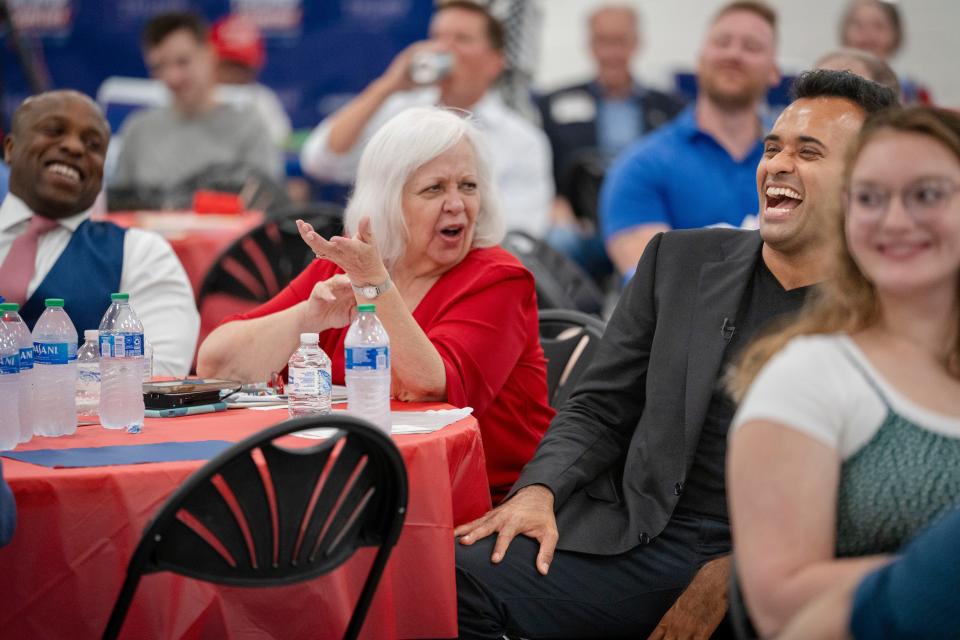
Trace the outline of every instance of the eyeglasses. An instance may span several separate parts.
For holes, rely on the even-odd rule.
[[[888,212],[891,200],[898,194],[904,208],[915,222],[922,222],[936,217],[945,210],[955,194],[960,190],[960,185],[947,178],[923,178],[903,187],[898,193],[871,183],[854,184],[847,193],[849,214],[865,220],[878,221]]]

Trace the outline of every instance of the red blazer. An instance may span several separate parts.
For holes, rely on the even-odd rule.
[[[554,414],[547,400],[546,362],[539,340],[538,315],[533,276],[515,257],[498,247],[471,250],[463,261],[441,276],[414,310],[413,315],[443,360],[446,376],[446,401],[451,405],[473,407],[482,435],[491,490],[495,503],[506,494],[533,453]],[[317,259],[273,299],[248,313],[231,317],[224,321],[262,317],[290,307],[308,298],[316,283],[342,271],[332,262]],[[326,330],[320,334],[320,346],[332,358],[332,375],[335,384],[344,384],[344,359],[343,344],[348,327]]]

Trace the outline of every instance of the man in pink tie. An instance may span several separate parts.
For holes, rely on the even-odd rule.
[[[103,165],[111,133],[100,109],[89,97],[74,91],[53,91],[26,99],[15,111],[10,132],[4,140],[4,159],[10,168],[9,192],[0,205],[0,295],[22,305],[21,314],[31,328],[42,311],[45,297],[65,298],[67,311],[80,334],[86,329],[95,329],[109,304],[111,292],[128,291],[154,350],[155,372],[162,375],[183,375],[189,372],[199,328],[199,318],[187,276],[168,243],[155,234],[135,229],[125,230],[112,223],[91,221],[88,214],[102,187]]]

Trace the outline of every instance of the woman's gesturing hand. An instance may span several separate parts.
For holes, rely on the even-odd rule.
[[[351,238],[335,236],[327,240],[316,233],[310,224],[301,220],[297,220],[298,229],[303,240],[314,252],[318,258],[324,258],[333,262],[345,272],[351,282],[358,285],[378,284],[387,279],[388,273],[375,244],[369,217],[363,217],[360,221],[357,233]]]
[[[350,323],[355,312],[356,301],[351,284],[347,276],[343,274],[337,274],[325,280],[318,282],[314,287],[306,303],[305,330],[321,332],[326,329],[343,327]]]

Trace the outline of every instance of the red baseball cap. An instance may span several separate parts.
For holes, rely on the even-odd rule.
[[[210,39],[212,46],[221,59],[233,61],[254,69],[259,70],[263,66],[265,59],[265,53],[263,40],[260,30],[252,20],[244,16],[238,15],[230,15],[217,20],[211,28]]]

